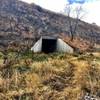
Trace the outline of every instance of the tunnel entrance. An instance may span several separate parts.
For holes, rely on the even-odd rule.
[[[42,39],[42,52],[47,53],[51,53],[56,51],[57,39]]]

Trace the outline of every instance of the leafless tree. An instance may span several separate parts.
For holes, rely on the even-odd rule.
[[[85,9],[84,11],[82,5],[80,5],[73,7],[72,5],[68,4],[67,4],[64,10],[64,14],[66,14],[68,18],[67,22],[68,20],[68,27],[71,37],[71,42],[74,38],[74,36],[77,32],[79,22],[84,16],[86,12],[85,13]]]

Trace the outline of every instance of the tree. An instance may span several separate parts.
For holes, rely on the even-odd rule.
[[[68,20],[68,27],[71,37],[71,42],[74,38],[74,36],[77,32],[79,21],[84,17],[85,13],[85,12],[82,7],[82,5],[80,5],[73,7],[72,5],[68,4],[67,4],[64,10],[64,14],[66,14],[68,18],[67,22]]]

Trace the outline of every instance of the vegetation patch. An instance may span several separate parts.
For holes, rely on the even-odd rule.
[[[100,57],[96,55],[92,55],[88,53],[86,54],[78,54],[77,56],[74,54],[61,53],[45,54],[41,53],[37,54],[32,53],[31,51],[27,51],[27,53],[21,54],[23,53],[11,52],[10,51],[6,53],[7,58],[5,64],[4,62],[4,58],[5,54],[1,53],[2,57],[0,59],[0,100],[18,100],[16,99],[25,100],[86,100],[83,98],[87,97],[87,93],[90,97],[92,96],[96,98],[99,100],[100,98],[100,60],[99,62]]]

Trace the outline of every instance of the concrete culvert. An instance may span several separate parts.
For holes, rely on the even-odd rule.
[[[31,49],[32,51],[36,53],[37,52],[51,53],[56,52],[62,52],[73,53],[73,48],[70,46],[65,42],[61,39],[59,38],[52,37],[46,36],[42,36],[34,45]]]

